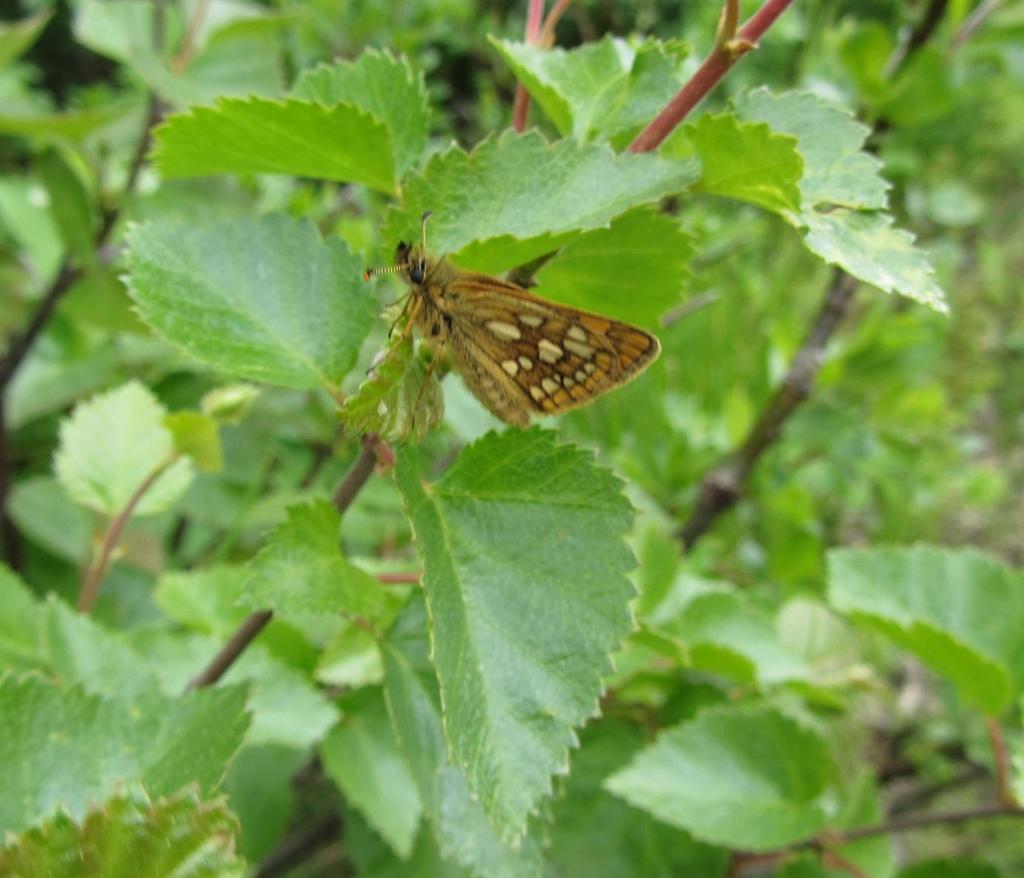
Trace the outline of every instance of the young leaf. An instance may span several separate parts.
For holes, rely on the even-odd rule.
[[[410,175],[405,182],[401,208],[390,211],[383,235],[385,241],[417,240],[423,211],[433,211],[428,227],[428,243],[435,252],[457,255],[459,262],[478,270],[496,272],[535,259],[577,232],[604,227],[619,214],[685,188],[697,177],[696,164],[664,160],[652,155],[616,155],[605,145],[582,146],[568,140],[549,145],[537,134],[516,135],[511,132],[486,140],[469,154],[456,147],[433,157],[421,171]]]
[[[319,746],[326,773],[336,782],[348,801],[360,809],[371,825],[402,859],[408,859],[412,851],[422,809],[416,785],[398,748],[381,692],[377,689],[360,693],[343,704],[345,716],[331,731]]]
[[[172,434],[164,425],[166,410],[145,386],[135,380],[80,404],[60,425],[60,442],[55,461],[56,475],[72,500],[111,517],[123,510],[137,489],[160,467],[169,466],[156,480],[135,508],[134,515],[145,515],[165,510],[184,493],[193,476],[193,467],[188,457],[174,461],[175,452]]]
[[[204,395],[200,402],[200,410],[220,425],[235,425],[244,420],[261,391],[258,387],[243,383],[235,383],[215,388]]]
[[[442,855],[455,860],[479,878],[540,878],[542,867],[539,851],[528,837],[515,846],[500,839],[485,816],[480,802],[472,797],[462,773],[449,763],[436,676],[429,657],[426,605],[419,594],[414,593],[381,644],[385,673],[385,691],[396,737],[416,784],[425,814],[430,821]]]
[[[683,64],[685,56],[677,44],[669,45],[653,40],[633,44],[621,39],[607,36],[568,51],[558,48],[547,49],[527,44],[491,38],[492,43],[533,98],[564,137],[570,135],[585,141],[602,134],[618,146],[622,146],[672,98],[684,81]]]
[[[630,765],[608,778],[607,789],[666,822],[687,830],[700,839],[734,848],[761,850],[782,847],[815,835],[826,823],[821,797],[827,785],[830,770],[827,746],[819,736],[768,705],[713,708],[702,711],[696,718],[662,733],[655,743],[637,755]]]
[[[65,808],[74,820],[82,818],[91,802],[103,800],[121,783],[139,780],[155,795],[170,795],[189,782],[198,782],[203,791],[210,791],[220,782],[225,766],[240,745],[249,721],[244,711],[246,695],[244,687],[222,687],[196,692],[182,698],[169,698],[153,691],[133,698],[91,696],[78,687],[58,687],[34,675],[20,680],[8,677],[0,681],[0,758],[3,764],[20,766],[0,787],[0,831],[18,831],[53,814],[59,808]]]
[[[569,747],[576,743],[574,728],[596,712],[602,676],[611,671],[609,655],[632,627],[627,605],[633,590],[626,574],[635,562],[623,539],[631,521],[631,509],[615,476],[594,466],[589,455],[569,446],[556,446],[553,434],[537,430],[490,434],[466,448],[441,480],[424,489],[413,451],[400,454],[397,474],[424,566],[423,585],[430,610],[433,651],[445,709],[445,730],[451,754],[495,827],[506,840],[520,837],[529,814],[551,790],[550,774],[565,771]]]
[[[47,189],[54,218],[68,250],[81,265],[89,265],[95,261],[94,240],[94,219],[90,194],[78,173],[73,169],[65,156],[52,147],[45,150],[37,160],[38,173]]]
[[[223,467],[223,456],[217,422],[212,418],[199,412],[191,411],[181,411],[168,415],[164,420],[164,424],[172,434],[175,448],[179,454],[190,457],[198,468],[204,472],[217,472]]]
[[[742,122],[730,114],[704,114],[695,125],[686,126],[685,132],[700,156],[702,169],[701,179],[692,186],[693,191],[741,199],[779,213],[794,213],[800,209],[800,190],[798,185],[803,173],[803,161],[798,151],[796,137],[774,133],[767,124]]]
[[[444,402],[438,376],[432,373],[428,379],[429,366],[421,357],[415,356],[413,339],[409,337],[398,339],[378,355],[367,376],[356,392],[345,401],[340,412],[340,418],[352,434],[376,434],[390,442],[422,439],[442,420],[444,413]]]
[[[648,208],[638,208],[613,220],[609,228],[587,232],[572,241],[538,271],[536,278],[538,295],[573,306],[655,329],[662,315],[678,302],[689,274],[688,265],[693,253],[692,241],[673,218]]]
[[[784,214],[790,222],[805,232],[806,247],[828,262],[838,265],[854,276],[889,292],[907,296],[944,313],[947,309],[942,290],[938,287],[926,254],[914,248],[912,235],[892,227],[892,218],[881,211],[886,207],[888,185],[879,174],[880,162],[861,149],[869,130],[854,120],[849,113],[812,94],[793,92],[778,96],[761,87],[735,101],[737,111],[743,119],[768,123],[775,131],[795,136],[806,166],[800,183],[802,207],[799,216]]]
[[[914,652],[925,663],[954,682],[964,697],[994,716],[1007,707],[1024,682],[1021,676],[1024,665],[1024,573],[1009,570],[996,560],[977,551],[920,545],[912,547],[830,551],[829,556],[829,599],[836,608],[880,630],[898,644]]]
[[[339,538],[341,516],[329,502],[323,500],[289,508],[286,521],[273,532],[264,547],[249,565],[249,574],[243,587],[241,601],[252,608],[271,608],[284,619],[329,619],[343,613],[347,618],[357,618],[374,627],[387,627],[396,610],[394,596],[390,596],[374,577],[348,562],[341,553]]]
[[[322,387],[335,390],[352,366],[376,311],[372,290],[361,280],[362,264],[339,239],[322,240],[311,224],[273,215],[255,219],[233,220],[203,225],[152,223],[134,228],[130,234],[129,289],[144,320],[162,334],[210,366],[254,380],[303,389]]]
[[[162,174],[171,179],[225,173],[275,173],[360,184],[389,194],[398,190],[391,134],[383,123],[356,105],[344,102],[328,107],[310,101],[250,97],[220,99],[212,106],[198,106],[185,113],[171,116],[155,130],[153,160]]]
[[[694,597],[675,621],[663,628],[686,643],[693,666],[764,685],[777,684],[784,681],[807,678],[807,667],[780,643],[772,615],[738,594],[712,592]]]
[[[367,48],[355,62],[340,62],[331,66],[322,65],[302,73],[292,91],[294,97],[317,102],[328,107],[345,102],[356,105],[385,125],[390,132],[396,176],[400,179],[408,169],[417,163],[427,142],[429,117],[429,105],[423,77],[414,73],[406,57],[398,59],[389,53]]]
[[[80,823],[61,811],[44,824],[9,838],[0,849],[0,874],[57,878],[134,878],[138,876],[216,875],[220,878],[241,878],[246,874],[245,865],[236,857],[234,838],[238,823],[222,799],[203,802],[193,786],[167,798],[150,799],[141,785],[133,785],[99,805],[92,805]]]

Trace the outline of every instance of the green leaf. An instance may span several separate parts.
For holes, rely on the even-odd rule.
[[[80,404],[60,425],[60,442],[55,461],[55,473],[72,500],[109,516],[120,513],[138,488],[159,468],[170,465],[144,494],[134,510],[135,515],[151,514],[168,508],[184,493],[193,477],[192,464],[186,457],[171,463],[175,453],[172,436],[163,423],[167,412],[147,388],[137,381],[132,381]]]
[[[712,592],[696,596],[667,630],[686,643],[693,666],[736,677],[743,681],[755,681],[765,685],[777,684],[788,680],[805,679],[808,675],[806,665],[780,644],[773,616],[738,594]]]
[[[880,630],[898,644],[914,652],[927,665],[954,682],[964,697],[991,715],[999,715],[1024,682],[1024,573],[1009,570],[996,560],[977,551],[919,545],[914,547],[829,551],[829,599],[836,608]]]
[[[229,804],[241,824],[238,842],[239,852],[252,862],[261,861],[273,850],[287,829],[294,808],[296,795],[292,785],[293,778],[309,761],[309,754],[299,750],[273,745],[243,747],[232,764],[225,782]]]
[[[17,483],[11,493],[8,509],[9,515],[23,535],[48,552],[80,567],[88,561],[92,543],[93,531],[92,514],[73,503],[55,478],[41,476]]]
[[[694,719],[662,733],[657,741],[606,782],[608,789],[666,822],[687,830],[700,839],[734,848],[761,850],[783,847],[815,835],[826,823],[821,798],[828,782],[830,770],[827,744],[814,733],[768,705],[715,708],[704,710]]]
[[[456,147],[434,156],[421,171],[410,175],[405,182],[401,208],[390,211],[382,237],[389,241],[418,239],[422,212],[432,210],[427,239],[433,250],[457,256],[459,262],[482,271],[497,272],[534,259],[571,237],[571,233],[605,227],[614,217],[630,209],[686,188],[697,176],[696,164],[670,161],[651,155],[616,155],[605,145],[582,146],[568,140],[548,145],[536,132],[518,136],[511,132],[484,141],[469,154]]]
[[[701,158],[702,176],[691,188],[695,191],[743,200],[779,213],[796,212],[800,207],[800,190],[798,185],[803,173],[803,160],[797,149],[797,140],[791,136],[774,133],[767,124],[743,122],[730,114],[704,114],[695,125],[686,126],[685,132]]]
[[[610,138],[618,146],[625,145],[642,126],[651,120],[676,93],[684,81],[683,63],[686,57],[677,43],[669,45],[653,40],[633,44],[621,39],[608,36],[568,51],[558,48],[546,49],[523,43],[491,38],[492,43],[533,98],[562,134],[585,140],[601,135]]]
[[[328,107],[310,101],[252,97],[219,99],[213,106],[198,106],[185,113],[171,116],[155,130],[153,159],[160,172],[169,179],[225,173],[274,173],[360,184],[389,194],[398,190],[390,131],[382,122],[354,104],[342,103]]]
[[[9,839],[0,849],[0,874],[52,878],[132,878],[142,875],[158,878],[189,875],[240,878],[246,874],[245,865],[236,857],[234,839],[238,822],[221,799],[203,802],[195,789],[190,787],[170,797],[152,800],[139,785],[133,785],[100,805],[91,807],[80,823],[61,812],[44,824]]]
[[[430,821],[442,855],[470,869],[479,878],[540,878],[542,866],[537,848],[528,837],[515,846],[501,840],[488,822],[479,801],[472,797],[462,773],[449,763],[443,727],[438,684],[429,656],[426,606],[420,594],[414,594],[383,641],[381,649],[385,668],[385,691],[396,737],[416,784],[425,814]]]
[[[218,785],[226,765],[240,744],[248,723],[244,710],[245,687],[221,687],[196,692],[182,698],[171,698],[152,692],[132,698],[91,696],[78,687],[61,688],[34,676],[19,680],[8,677],[0,682],[0,762],[19,767],[17,772],[9,774],[0,789],[0,831],[18,831],[65,808],[74,820],[83,817],[90,803],[105,799],[121,783],[139,780],[155,795],[170,795],[187,783],[196,781],[205,793]]]
[[[695,840],[685,832],[657,821],[646,812],[632,807],[606,790],[602,784],[608,776],[625,765],[645,743],[646,730],[615,721],[604,720],[584,731],[580,752],[574,754],[564,793],[554,804],[546,855],[558,876],[586,875],[590,878],[672,878],[676,876],[719,878],[724,875],[728,861],[728,853]]]
[[[80,141],[128,115],[138,107],[137,102],[116,102],[112,100],[101,105],[62,113],[0,113],[0,132],[34,139],[43,143],[58,141]]]
[[[204,472],[218,472],[223,466],[223,455],[220,440],[218,424],[213,418],[199,412],[191,411],[181,411],[168,415],[164,420],[164,424],[170,431],[173,437],[174,447],[179,454],[190,457],[198,468]]]
[[[616,218],[607,229],[599,229],[583,234],[571,242],[537,272],[538,294],[549,299],[655,329],[662,315],[677,303],[689,275],[688,265],[693,253],[692,241],[673,218],[652,209],[640,208]]]
[[[316,744],[338,720],[338,710],[322,691],[313,685],[305,674],[272,655],[263,645],[265,632],[258,643],[252,645],[231,665],[223,680],[228,684],[244,684],[249,694],[247,706],[251,716],[251,724],[246,736],[246,743],[256,745],[277,744],[296,749],[306,749]],[[176,694],[182,692],[191,678],[224,647],[225,635],[216,638],[148,629],[138,633],[133,642],[134,649],[158,675],[161,687],[165,693]]]
[[[179,623],[197,630],[220,636],[231,634],[248,612],[236,603],[249,573],[243,565],[216,564],[204,568],[185,571],[168,571],[161,576],[153,595],[156,603],[167,615]]]
[[[616,477],[594,466],[589,454],[568,446],[556,446],[553,434],[536,430],[489,435],[465,448],[443,478],[426,488],[421,484],[415,455],[410,449],[399,455],[397,475],[424,565],[423,585],[430,610],[433,651],[445,708],[445,731],[453,761],[464,771],[470,788],[501,835],[513,840],[523,832],[528,814],[551,789],[550,774],[565,771],[569,747],[576,743],[574,728],[596,712],[602,677],[611,671],[609,654],[632,628],[628,605],[633,589],[626,575],[635,562],[623,539],[633,516]]]
[[[276,215],[253,219],[228,220],[206,225],[150,223],[131,230],[128,287],[145,322],[209,366],[255,380],[303,389],[321,386],[335,390],[352,366],[377,308],[371,290],[361,280],[361,263],[339,239],[322,240],[311,224]]]
[[[4,67],[24,53],[33,44],[48,22],[53,13],[51,9],[43,8],[33,15],[15,22],[5,22],[0,25],[0,68]]]
[[[9,669],[26,670],[39,667],[44,663],[40,638],[41,615],[32,594],[18,576],[0,563],[0,674]]]
[[[21,177],[0,177],[0,227],[5,227],[11,237],[20,247],[31,268],[30,274],[35,286],[41,289],[52,281],[59,270],[63,253],[63,246],[59,231],[51,211],[48,193],[36,179]]]
[[[153,690],[157,682],[155,674],[127,644],[88,616],[77,612],[52,596],[43,609],[44,641],[50,670],[65,684],[80,684],[90,694],[140,697]]]
[[[394,615],[396,597],[389,594],[374,577],[348,562],[342,555],[339,538],[341,516],[328,501],[318,500],[302,506],[289,507],[286,521],[272,533],[260,553],[251,561],[240,601],[253,608],[272,608],[281,618],[298,620],[329,618],[342,614],[375,627],[387,627]]]
[[[744,121],[766,123],[777,132],[797,138],[799,154],[803,157],[804,168],[799,183],[802,204],[805,210],[817,206],[840,206],[864,210],[884,209],[887,205],[888,183],[881,175],[882,162],[862,149],[870,130],[855,119],[850,111],[809,92],[788,92],[777,96],[763,86],[734,99],[735,110]]]
[[[391,443],[423,439],[444,417],[444,402],[439,380],[434,372],[428,376],[429,364],[414,354],[413,339],[400,337],[379,354],[365,379],[356,392],[344,402],[339,417],[352,434],[377,434]]]
[[[892,226],[892,218],[886,213],[850,211],[840,208],[827,213],[805,212],[802,217],[807,227],[805,240],[808,248],[827,262],[838,265],[856,277],[891,293],[899,293],[929,306],[942,313],[948,312],[942,289],[937,285],[932,268],[925,254],[914,246],[914,236]]]
[[[337,784],[347,799],[361,811],[371,825],[402,859],[408,859],[412,851],[422,810],[418,792],[408,767],[400,754],[380,690],[369,690],[346,700],[343,706],[345,717],[331,731],[320,745],[320,753],[326,772]]]
[[[947,309],[942,290],[938,287],[926,254],[914,248],[911,234],[892,228],[892,218],[884,212],[888,185],[880,176],[880,161],[861,149],[869,129],[853,120],[849,112],[809,93],[792,92],[777,96],[762,87],[736,100],[736,109],[743,119],[768,123],[774,130],[796,137],[805,163],[804,175],[800,183],[802,206],[799,216],[785,215],[788,220],[804,232],[807,247],[826,261],[838,265],[852,275],[887,292],[904,295],[944,313]]]
[[[292,91],[294,97],[317,102],[327,107],[347,102],[364,110],[386,126],[390,134],[396,177],[401,178],[409,168],[417,164],[423,152],[428,137],[429,107],[426,89],[421,75],[415,75],[405,56],[399,59],[387,52],[367,49],[353,62],[340,62],[331,66],[322,65],[301,74]]]
[[[81,265],[89,265],[95,262],[94,241],[94,219],[91,196],[78,173],[71,166],[67,158],[56,149],[51,147],[43,151],[36,161],[38,173],[48,192],[53,215],[67,249]]]

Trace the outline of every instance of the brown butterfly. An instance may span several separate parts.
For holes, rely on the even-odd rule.
[[[639,328],[605,317],[542,299],[513,283],[488,275],[460,270],[443,259],[433,259],[426,254],[424,214],[424,243],[414,246],[401,242],[397,246],[394,266],[366,271],[365,278],[400,272],[412,288],[401,317],[408,316],[407,332],[415,325],[426,338],[434,339],[450,350],[466,384],[487,409],[507,423],[526,427],[531,415],[556,414],[588,403],[604,392],[632,380],[660,354],[659,339]]]

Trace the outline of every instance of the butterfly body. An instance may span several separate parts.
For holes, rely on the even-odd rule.
[[[656,337],[632,325],[539,298],[516,284],[492,276],[461,270],[444,260],[430,259],[421,248],[401,243],[395,258],[412,290],[409,305],[410,322],[425,336],[448,348],[467,386],[494,415],[508,423],[525,427],[531,416],[560,413],[592,401],[595,397],[634,378],[659,355],[660,345]]]

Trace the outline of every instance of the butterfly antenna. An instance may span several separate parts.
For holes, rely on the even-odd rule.
[[[426,255],[426,231],[427,221],[433,212],[428,210],[424,212],[421,218],[421,235],[422,253]]]
[[[397,273],[401,271],[407,270],[411,267],[406,263],[402,263],[389,266],[375,267],[365,271],[363,277],[364,281],[368,281],[372,278]]]

